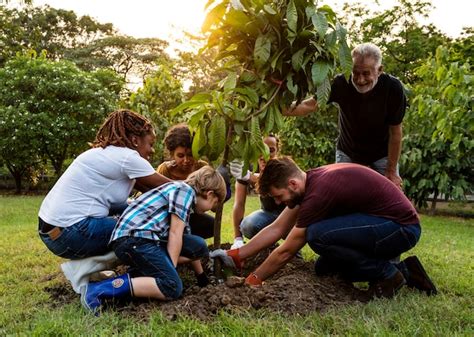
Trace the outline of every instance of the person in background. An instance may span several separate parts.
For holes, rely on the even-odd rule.
[[[276,219],[286,206],[283,205],[277,205],[272,198],[260,196],[261,209],[255,211],[244,218],[246,200],[248,191],[255,186],[259,173],[254,173],[248,170],[244,176],[242,172],[243,163],[237,160],[230,163],[230,171],[236,180],[235,187],[235,194],[232,217],[234,232],[234,241],[231,248],[238,248],[244,245],[244,236],[248,239],[252,238],[260,231]],[[271,134],[264,138],[263,142],[268,147],[270,155],[270,159],[275,158],[279,152],[279,140],[275,135]],[[266,163],[265,159],[261,157],[258,162],[258,172],[261,172],[264,168]]]
[[[38,231],[40,238],[51,252],[58,256],[73,260],[62,265],[66,277],[73,283],[74,291],[79,292],[80,281],[97,264],[85,258],[103,255],[109,252],[108,242],[117,221],[116,215],[120,215],[127,206],[127,200],[133,187],[144,192],[168,182],[169,179],[155,172],[149,161],[154,151],[155,134],[151,122],[141,115],[129,110],[117,110],[109,115],[98,131],[91,148],[77,157],[62,175],[44,199],[39,210]]]
[[[165,147],[169,154],[170,159],[160,164],[157,169],[158,173],[173,180],[183,181],[193,172],[204,166],[209,164],[202,160],[197,160],[193,157],[192,150],[192,136],[188,126],[185,124],[177,124],[169,129],[166,134],[164,139]],[[214,217],[208,214],[204,214],[191,213],[190,225],[192,233],[205,239],[213,237],[214,223]],[[230,197],[230,184],[227,177],[228,188],[225,201]],[[225,178],[226,174],[219,168],[218,170]]]
[[[349,81],[345,80],[344,75],[338,75],[334,80],[331,87],[331,93],[328,101],[336,103],[339,107],[339,136],[337,141],[336,158],[336,163],[351,162],[368,166],[385,176],[397,186],[401,188],[402,180],[399,175],[398,163],[402,146],[402,121],[405,114],[407,103],[402,83],[396,78],[383,72],[382,54],[379,48],[371,43],[364,43],[355,47],[352,51],[353,68]],[[283,114],[289,116],[303,116],[318,110],[318,105],[315,98],[309,98],[296,105],[295,101]]]
[[[165,300],[175,299],[181,296],[183,288],[182,282],[176,270],[177,264],[191,262],[194,267],[199,266],[204,275],[199,258],[209,255],[206,241],[198,236],[192,235],[189,220],[192,212],[203,213],[209,210],[215,210],[219,204],[223,202],[226,194],[226,188],[224,180],[218,172],[209,166],[205,166],[190,174],[184,182],[176,181],[168,183],[139,196],[125,211],[116,225],[110,241],[111,246],[120,260],[132,267],[129,273],[110,279],[95,283],[89,283],[82,294],[81,301],[84,307],[96,314],[104,299],[126,297],[132,296]]]

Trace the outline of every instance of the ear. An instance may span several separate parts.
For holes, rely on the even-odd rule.
[[[379,75],[382,74],[383,70],[383,65],[380,65],[378,69],[378,73]]]
[[[206,191],[205,195],[205,199],[207,200],[215,193],[212,191]]]
[[[298,180],[294,178],[290,178],[288,181],[288,188],[292,188],[290,189],[294,190],[299,186],[298,181]]]
[[[138,147],[138,137],[136,135],[132,135],[131,138],[132,143],[134,147]]]

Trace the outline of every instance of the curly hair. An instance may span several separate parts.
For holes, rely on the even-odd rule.
[[[187,124],[182,123],[173,126],[168,130],[165,136],[164,142],[167,150],[171,153],[178,147],[191,148],[192,146],[192,137],[191,133]]]
[[[154,132],[151,122],[145,117],[133,111],[125,109],[121,109],[111,113],[104,122],[98,131],[95,139],[91,146],[95,148],[100,147],[104,148],[110,145],[121,147],[135,148],[130,136],[136,136],[141,137],[147,134]]]

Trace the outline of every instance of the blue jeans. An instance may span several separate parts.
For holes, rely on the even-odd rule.
[[[384,157],[370,164],[369,167],[376,171],[385,176],[385,174],[388,162],[388,157]],[[351,158],[341,150],[336,150],[336,163],[351,163],[353,162]],[[399,174],[399,166],[397,162],[396,172],[398,176]]]
[[[324,261],[325,268],[329,268],[335,273],[352,282],[363,281],[376,281],[392,277],[397,271],[396,266],[388,261],[414,247],[420,238],[421,229],[419,224],[407,225],[401,225],[388,219],[359,213],[326,219],[311,225],[307,228],[306,238],[309,245],[322,259],[316,262],[316,274]]]
[[[240,226],[240,231],[246,238],[250,239],[257,234],[257,233],[270,224],[278,217],[280,213],[276,212],[271,212],[260,209],[251,213],[242,220]]]
[[[118,258],[124,263],[131,267],[130,271],[131,277],[145,276],[154,278],[159,289],[167,299],[175,299],[181,296],[183,289],[183,284],[168,254],[167,247],[167,242],[158,242],[148,239],[133,237],[126,237],[118,239],[111,244]],[[194,260],[209,254],[206,242],[200,237],[188,234],[183,234],[183,245],[180,255]]]
[[[89,217],[71,226],[63,228],[59,237],[53,241],[48,234],[44,233],[39,230],[39,236],[49,250],[58,256],[69,259],[80,259],[92,256],[103,255],[111,250],[107,246],[114,228],[118,220],[116,217],[94,218]],[[39,228],[41,228],[43,221],[39,218]]]

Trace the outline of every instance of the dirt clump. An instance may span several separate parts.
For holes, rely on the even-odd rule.
[[[189,268],[180,266],[178,270],[183,281],[185,289],[182,297],[176,301],[164,302],[153,300],[114,301],[113,305],[114,309],[123,313],[128,316],[133,316],[140,320],[147,319],[152,311],[158,310],[162,312],[164,316],[171,320],[185,316],[205,320],[211,319],[221,310],[233,313],[244,312],[261,309],[285,315],[304,315],[317,311],[323,311],[329,307],[364,301],[364,295],[362,291],[335,277],[317,277],[314,273],[313,262],[308,262],[296,257],[278,272],[266,281],[262,287],[251,287],[244,285],[244,277],[262,263],[272,250],[267,248],[252,259],[248,259],[240,275],[228,275],[225,282],[218,282],[212,274],[212,261],[203,261],[211,283],[207,286],[202,288],[198,287],[193,273]],[[60,275],[63,280],[53,287],[44,288],[55,299],[53,306],[78,301],[78,296],[74,293],[66,280]]]

